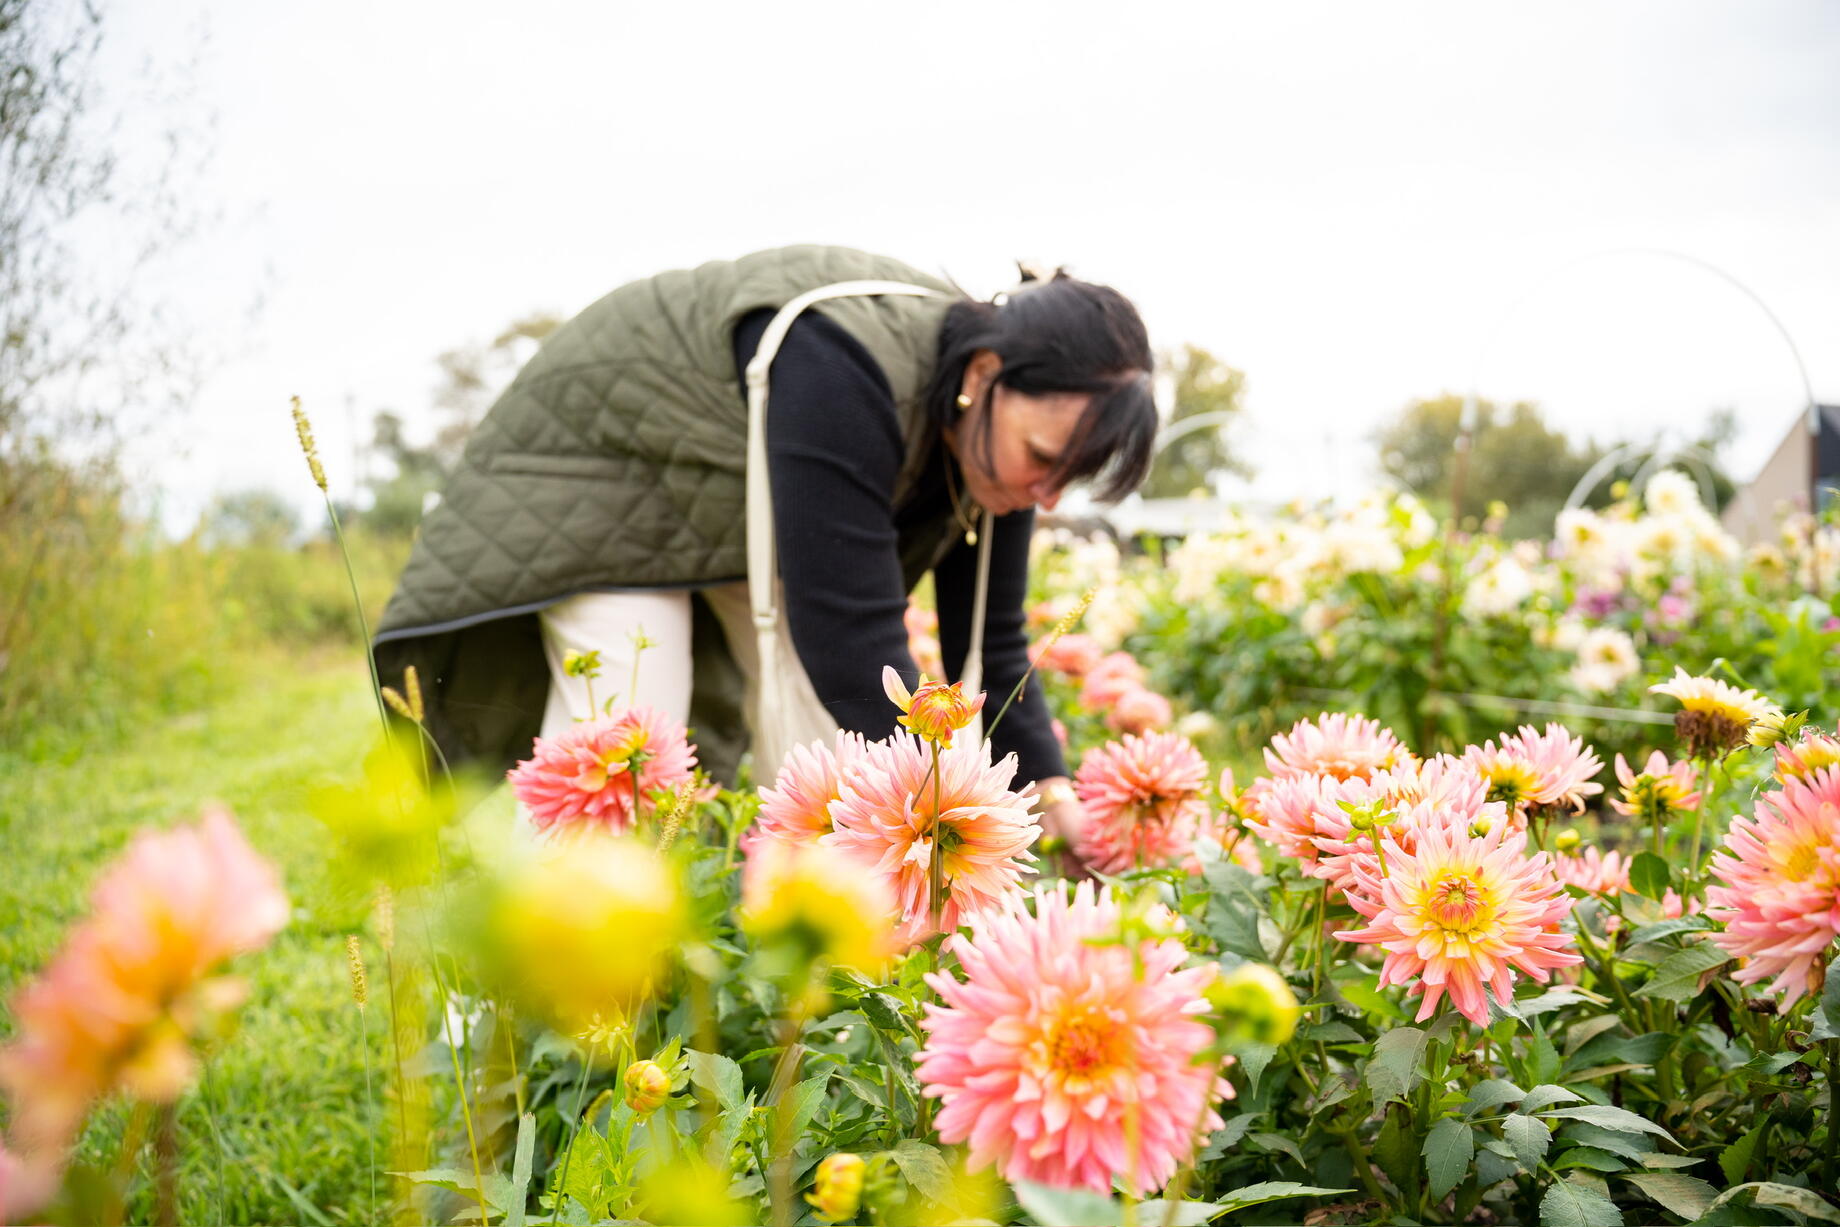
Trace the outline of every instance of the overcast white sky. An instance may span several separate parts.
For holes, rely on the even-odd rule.
[[[384,406],[420,415],[436,382],[435,355],[538,308],[570,314],[626,279],[787,242],[833,242],[884,251],[988,293],[1009,284],[1016,255],[1062,262],[1135,298],[1160,345],[1196,341],[1246,372],[1256,496],[1318,495],[1372,481],[1372,428],[1409,399],[1445,390],[1538,400],[1564,425],[1603,437],[1696,427],[1713,406],[1737,407],[1745,424],[1736,466],[1748,475],[1793,422],[1805,392],[1790,350],[1755,303],[1701,267],[1629,249],[1673,250],[1728,272],[1765,300],[1800,347],[1817,398],[1840,401],[1840,11],[1834,3],[1449,4],[539,3],[136,1],[111,11],[112,71],[198,59],[197,102],[219,116],[218,148],[201,198],[226,219],[190,249],[173,293],[202,340],[230,353],[200,391],[188,429],[162,439],[149,460],[181,522],[214,490],[266,484],[308,496],[285,407],[299,393],[315,418],[334,481],[349,480],[351,427]]]

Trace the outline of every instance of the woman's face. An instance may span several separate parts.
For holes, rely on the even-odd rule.
[[[967,366],[963,391],[972,404],[956,428],[946,431],[946,441],[960,461],[970,499],[998,516],[1034,506],[1051,511],[1059,501],[1061,489],[1050,480],[1091,396],[1086,393],[1053,393],[1039,396],[1022,393],[994,383],[1002,364],[996,353],[981,350]],[[978,419],[987,403],[990,416],[988,470],[982,440],[983,423]],[[984,399],[985,388],[992,390],[988,403]]]

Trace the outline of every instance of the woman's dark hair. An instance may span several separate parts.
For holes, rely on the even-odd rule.
[[[1133,305],[1114,289],[1073,278],[1057,271],[1050,279],[1030,281],[995,304],[964,299],[949,307],[940,335],[938,359],[924,398],[933,425],[941,429],[958,421],[961,411],[957,403],[967,365],[978,350],[992,350],[1003,364],[995,382],[1023,394],[1086,393],[1092,396],[1050,478],[1057,487],[1093,476],[1096,496],[1109,503],[1137,489],[1150,469],[1158,423],[1151,387],[1152,356],[1145,326]],[[985,389],[978,444],[986,470],[991,466],[990,388]]]

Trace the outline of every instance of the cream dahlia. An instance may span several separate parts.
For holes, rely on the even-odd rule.
[[[1036,888],[1034,916],[1020,899],[974,918],[972,935],[951,938],[964,978],[934,972],[926,978],[943,1004],[928,1004],[916,1072],[926,1095],[942,1102],[936,1123],[942,1141],[968,1142],[973,1170],[995,1164],[1003,1178],[1108,1191],[1116,1175],[1141,1192],[1161,1188],[1195,1147],[1197,1121],[1204,1134],[1221,1126],[1210,1104],[1233,1093],[1212,1062],[1194,1062],[1212,1041],[1212,1029],[1195,1018],[1208,1009],[1203,993],[1216,974],[1213,965],[1185,968],[1186,950],[1175,937],[1129,939],[1124,911],[1110,893],[1083,881],[1071,896],[1061,889]],[[1159,907],[1151,923],[1166,930],[1175,920]]]
[[[1029,797],[1010,789],[1017,763],[1013,754],[993,764],[986,742],[941,747],[935,775],[932,748],[911,734],[899,729],[887,741],[871,743],[843,779],[839,796],[829,809],[835,828],[819,842],[840,849],[887,880],[901,915],[900,941],[909,944],[930,935],[929,911],[932,902],[929,875],[935,840],[939,843],[945,897],[941,904],[941,931],[954,932],[967,917],[1000,905],[1020,888],[1021,874],[1032,872],[1030,845],[1041,832]]]
[[[1544,984],[1553,970],[1583,962],[1570,948],[1573,939],[1557,927],[1574,902],[1562,892],[1544,853],[1526,856],[1526,833],[1498,827],[1479,837],[1457,830],[1433,828],[1420,831],[1416,851],[1410,852],[1383,837],[1386,878],[1365,880],[1348,901],[1369,920],[1366,928],[1335,933],[1341,941],[1378,945],[1387,952],[1379,984],[1413,983],[1409,994],[1423,997],[1417,1020],[1429,1019],[1446,993],[1458,1011],[1478,1025],[1488,1025],[1487,989],[1504,1005],[1512,1000],[1514,968]]]
[[[658,709],[636,705],[602,718],[577,723],[554,738],[537,738],[531,759],[521,761],[507,774],[513,790],[539,832],[551,836],[590,830],[619,835],[632,827],[640,810],[654,808],[653,792],[675,788],[690,779],[697,760],[683,728]]]
[[[1718,757],[1744,743],[1751,725],[1763,717],[1781,710],[1754,690],[1744,690],[1714,679],[1689,675],[1677,665],[1674,678],[1651,686],[1649,691],[1675,697],[1683,709],[1675,717],[1676,733],[1688,744],[1690,756],[1702,758]]]
[[[1394,734],[1376,721],[1363,716],[1334,713],[1299,722],[1287,733],[1278,733],[1264,753],[1267,766],[1274,776],[1317,774],[1342,780],[1354,777],[1366,778],[1376,771],[1408,767],[1415,759]]]
[[[1498,746],[1494,739],[1468,749],[1463,757],[1487,782],[1489,797],[1524,813],[1529,809],[1565,806],[1579,813],[1585,809],[1585,798],[1601,793],[1604,787],[1591,781],[1603,768],[1595,753],[1561,725],[1551,722],[1543,733],[1530,726],[1522,726],[1515,734],[1502,736]]]
[[[1098,872],[1114,874],[1136,868],[1172,866],[1191,857],[1194,841],[1209,817],[1204,795],[1208,768],[1196,748],[1184,738],[1171,733],[1152,733],[1141,736],[1129,734],[1086,753],[1074,780],[1087,820],[1079,838],[1078,855]]]
[[[1706,915],[1726,926],[1709,939],[1743,963],[1733,977],[1746,985],[1774,977],[1770,991],[1783,993],[1786,1004],[1818,989],[1832,944],[1840,934],[1840,768],[1828,767],[1761,796],[1754,818],[1736,818],[1710,868],[1720,883],[1708,886]]]

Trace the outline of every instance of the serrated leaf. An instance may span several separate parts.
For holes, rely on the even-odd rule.
[[[1409,1123],[1410,1113],[1389,1111],[1372,1148],[1372,1156],[1386,1175],[1402,1190],[1415,1186],[1420,1144]]]
[[[1285,1135],[1268,1132],[1255,1132],[1248,1135],[1247,1140],[1267,1151],[1276,1151],[1289,1155],[1301,1166],[1305,1166],[1305,1161],[1301,1150],[1295,1141]]]
[[[942,1202],[950,1198],[952,1187],[952,1180],[949,1168],[939,1150],[931,1145],[915,1139],[908,1138],[901,1140],[893,1150],[888,1152],[905,1177],[922,1196],[931,1201]]]
[[[1521,1099],[1524,1093],[1514,1083],[1501,1079],[1491,1078],[1478,1083],[1471,1090],[1465,1110],[1468,1115],[1474,1116],[1494,1107]]]
[[[1542,1083],[1530,1089],[1522,1100],[1520,1110],[1524,1113],[1534,1113],[1553,1104],[1564,1103],[1584,1103],[1583,1097],[1560,1085],[1548,1083]]]
[[[520,1116],[515,1144],[513,1170],[504,1227],[524,1227],[529,1188],[532,1174],[535,1138],[535,1116],[527,1113]]]
[[[1726,1190],[1717,1197],[1708,1208],[1708,1214],[1748,1193],[1752,1195],[1757,1206],[1790,1209],[1809,1217],[1831,1222],[1840,1222],[1840,1210],[1809,1190],[1773,1182],[1750,1182]]]
[[[1366,1068],[1365,1079],[1376,1105],[1396,1099],[1404,1099],[1422,1077],[1421,1063],[1429,1037],[1425,1032],[1413,1027],[1399,1027],[1387,1032],[1376,1041],[1373,1055]]]
[[[878,992],[867,992],[856,998],[855,1005],[872,1025],[884,1032],[896,1036],[905,1035],[908,1031],[906,1019],[896,1000],[886,994]]]
[[[1268,1043],[1253,1041],[1244,1044],[1236,1053],[1238,1065],[1245,1071],[1248,1081],[1248,1088],[1251,1094],[1257,1094],[1260,1081],[1276,1054],[1276,1047]]]
[[[1225,1209],[1237,1210],[1272,1201],[1301,1196],[1313,1197],[1341,1195],[1355,1191],[1348,1188],[1330,1188],[1309,1186],[1292,1182],[1276,1181],[1255,1183],[1232,1190],[1218,1197],[1215,1204]]]
[[[1537,1084],[1550,1083],[1560,1075],[1561,1059],[1543,1025],[1535,1024],[1529,1046],[1527,1063],[1529,1076]]]
[[[1652,852],[1645,851],[1638,854],[1631,863],[1629,880],[1632,887],[1640,894],[1652,900],[1662,901],[1669,884],[1669,867],[1666,860]]]
[[[1550,1127],[1536,1117],[1515,1113],[1508,1116],[1503,1123],[1503,1133],[1522,1168],[1530,1173],[1535,1172],[1548,1150],[1551,1139]]]
[[[1812,1016],[1811,1039],[1818,1040],[1840,1038],[1840,975],[1828,975],[1820,1001]]]
[[[1768,1125],[1767,1121],[1748,1131],[1722,1150],[1718,1157],[1718,1163],[1728,1183],[1732,1185],[1740,1184],[1748,1172],[1757,1146]]]
[[[1011,1182],[1019,1204],[1039,1223],[1062,1225],[1066,1227],[1113,1227],[1120,1222],[1122,1207],[1113,1197],[1083,1189],[1065,1189],[1023,1180]]]
[[[1345,1023],[1338,1020],[1331,1020],[1315,1024],[1305,1029],[1304,1036],[1306,1040],[1328,1044],[1364,1042],[1364,1038],[1357,1030]]]
[[[1638,927],[1630,934],[1629,944],[1633,946],[1655,941],[1682,933],[1707,930],[1713,927],[1712,922],[1702,916],[1686,916],[1662,920]]]
[[[1431,1195],[1434,1200],[1441,1199],[1465,1179],[1474,1156],[1475,1146],[1473,1128],[1468,1124],[1453,1117],[1444,1117],[1433,1125],[1426,1138],[1421,1151],[1424,1161]]]
[[[1576,1169],[1580,1168],[1599,1172],[1614,1173],[1623,1171],[1628,1165],[1625,1159],[1608,1151],[1589,1146],[1573,1146],[1566,1149],[1549,1164],[1555,1170]]]
[[[1203,1227],[1228,1208],[1214,1202],[1184,1201],[1173,1203],[1160,1199],[1139,1203],[1137,1207],[1136,1222],[1150,1226],[1168,1224],[1172,1227]]]
[[[713,1095],[721,1108],[732,1111],[742,1103],[744,1083],[741,1068],[733,1059],[721,1054],[707,1053],[692,1049],[686,1051],[693,1083]]]
[[[1697,1219],[1704,1214],[1718,1195],[1718,1190],[1706,1181],[1680,1173],[1668,1172],[1651,1172],[1647,1173],[1627,1173],[1623,1177],[1669,1211],[1689,1221]]]
[[[1513,1176],[1520,1170],[1518,1164],[1512,1159],[1503,1156],[1490,1149],[1485,1148],[1479,1151],[1476,1157],[1475,1164],[1479,1189],[1487,1189]]]
[[[1540,1227],[1621,1227],[1624,1221],[1620,1211],[1609,1198],[1591,1188],[1566,1180],[1559,1180],[1549,1187],[1540,1204]]]
[[[1633,1162],[1639,1162],[1644,1155],[1650,1153],[1651,1144],[1645,1134],[1629,1133],[1604,1128],[1582,1121],[1554,1122],[1564,1124],[1561,1139],[1572,1145],[1589,1146],[1623,1156]]]
[[[1626,1133],[1644,1132],[1654,1134],[1670,1141],[1672,1137],[1664,1128],[1631,1111],[1605,1105],[1579,1104],[1546,1110],[1539,1114],[1543,1117],[1580,1120],[1603,1128]]]
[[[796,1141],[810,1124],[818,1108],[824,1102],[832,1072],[827,1069],[823,1073],[800,1082],[792,1090],[779,1110],[785,1114],[784,1135],[790,1144]]]
[[[1651,1169],[1666,1169],[1683,1168],[1696,1165],[1704,1160],[1695,1157],[1684,1155],[1673,1155],[1657,1152],[1645,1152],[1637,1160],[1643,1167]]]
[[[1701,976],[1729,961],[1730,957],[1724,951],[1708,942],[1702,942],[1671,954],[1657,967],[1646,982],[1635,991],[1635,996],[1679,1002],[1688,1001],[1698,995]]]

